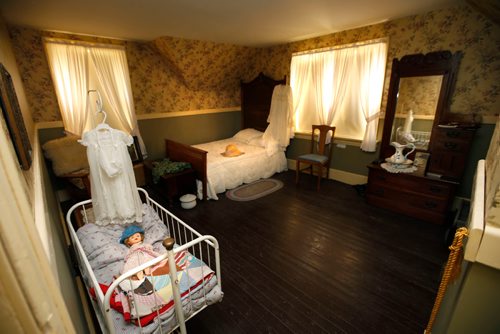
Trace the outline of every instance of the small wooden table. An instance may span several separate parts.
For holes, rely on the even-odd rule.
[[[153,183],[152,173],[153,169],[153,161],[145,160],[144,162],[146,183],[158,189],[168,200],[171,206],[174,200],[185,194],[190,193],[196,194],[196,177],[195,170],[192,168],[186,169],[177,173],[170,173],[162,176],[157,184]]]

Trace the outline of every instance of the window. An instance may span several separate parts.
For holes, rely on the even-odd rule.
[[[127,63],[124,47],[111,45],[93,45],[60,40],[48,39],[45,42],[48,59],[63,121],[66,132],[79,135],[93,128],[102,121],[102,116],[97,114],[96,102],[99,97],[91,92],[96,90],[102,99],[102,104],[107,116],[106,121],[111,126],[133,135],[138,136],[142,152],[146,151],[140,135],[135,113]]]
[[[387,42],[383,40],[376,40],[353,45],[294,54],[292,58],[290,83],[293,93],[295,116],[295,131],[300,132],[310,132],[312,124],[322,124],[336,126],[336,136],[346,138],[362,140],[361,149],[368,151],[376,151],[376,133],[378,125],[387,54]]]

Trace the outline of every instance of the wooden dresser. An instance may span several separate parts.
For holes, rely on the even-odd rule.
[[[440,224],[445,223],[448,217],[449,210],[458,183],[418,175],[421,173],[401,174],[389,173],[377,164],[372,164],[368,166],[369,170],[368,183],[366,197],[368,203],[427,221]]]
[[[451,206],[457,189],[461,181],[476,127],[468,115],[457,115],[450,112],[450,99],[452,94],[460,60],[462,56],[461,52],[438,51],[425,54],[409,55],[393,60],[384,127],[380,149],[379,163],[370,163],[366,196],[368,203],[427,221],[440,224],[452,222]],[[415,153],[419,152],[419,161],[423,155],[428,156],[427,164],[410,173],[391,173],[379,165],[395,153],[395,142],[405,145],[412,143],[416,150],[406,158],[414,160]],[[403,128],[400,124],[409,125],[412,136],[401,137],[398,132]],[[397,171],[391,168],[389,160],[388,170]]]

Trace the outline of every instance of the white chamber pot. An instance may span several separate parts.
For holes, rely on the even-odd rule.
[[[185,209],[191,209],[195,207],[196,205],[196,196],[193,194],[187,194],[180,197],[181,207]]]

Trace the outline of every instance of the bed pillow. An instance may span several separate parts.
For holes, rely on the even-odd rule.
[[[86,151],[86,148],[78,142],[79,137],[71,135],[51,140],[45,143],[42,147],[46,158],[50,159],[52,162],[52,167],[55,175],[58,176],[89,168]]]
[[[263,136],[259,136],[259,137],[254,138],[249,141],[248,144],[260,147],[266,147],[266,144],[263,138]]]
[[[263,132],[257,130],[252,128],[248,128],[240,131],[236,134],[233,137],[233,139],[247,144],[253,139],[263,135]]]
[[[269,138],[265,139],[263,135],[258,137],[254,138],[247,144],[264,148],[265,149],[268,156],[272,156],[274,154],[279,151],[280,147],[279,148],[279,143],[274,139],[273,138]]]

